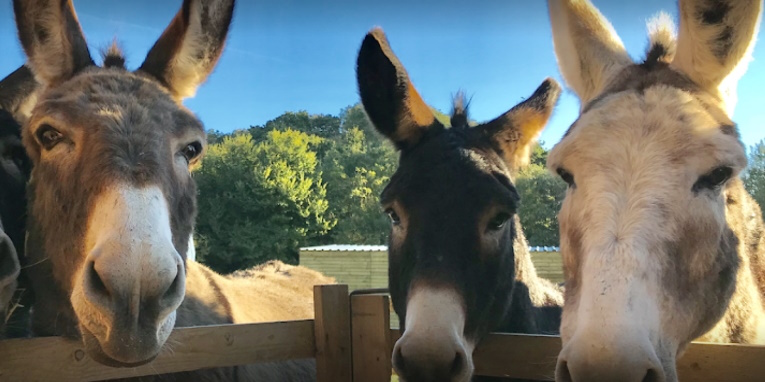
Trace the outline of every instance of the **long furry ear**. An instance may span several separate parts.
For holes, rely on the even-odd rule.
[[[48,86],[58,84],[70,78],[76,73],[86,67],[94,64],[83,35],[71,0],[14,0],[13,5],[19,37],[24,50],[28,58],[28,65],[40,83]]]
[[[509,168],[514,170],[527,165],[530,158],[531,148],[546,125],[560,96],[561,87],[555,80],[548,78],[540,85],[530,97],[501,116],[489,122],[480,128],[481,136],[487,136],[501,152],[504,159]]]
[[[234,0],[184,0],[182,7],[150,51],[139,70],[155,77],[167,87],[176,99],[184,99],[194,95],[198,86],[204,82],[213,70],[222,53],[233,16]]]
[[[357,60],[357,80],[362,103],[370,120],[379,132],[389,138],[400,150],[417,143],[426,131],[433,126],[441,124],[436,121],[433,113],[414,88],[405,69],[391,49],[384,33],[381,29],[377,28],[368,33],[363,42]]]
[[[33,107],[36,102],[36,92],[38,89],[38,84],[29,68],[23,65],[0,81],[0,110],[4,110],[12,115],[16,121],[23,123],[29,116]]]
[[[601,92],[615,75],[633,62],[627,53],[621,41],[610,24],[588,0],[548,0],[548,8],[552,29],[554,47],[560,71],[569,87],[577,94],[583,106]]]
[[[720,95],[729,114],[733,112],[736,102],[736,84],[746,70],[751,57],[762,14],[762,0],[679,0],[680,22],[677,51],[671,66],[685,74],[704,89]]]

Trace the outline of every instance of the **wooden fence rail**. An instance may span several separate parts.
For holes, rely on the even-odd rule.
[[[212,326],[175,329],[168,340],[172,350],[164,352],[150,364],[135,368],[112,368],[96,363],[86,355],[80,343],[56,337],[6,340],[0,342],[0,381],[86,381],[122,378],[291,359],[316,358],[318,382],[389,382],[391,378],[391,355],[393,346],[400,335],[399,329],[390,329],[390,299],[386,294],[349,295],[346,285],[317,286],[314,291],[316,315],[315,320]],[[557,356],[562,344],[558,336],[535,336],[497,333],[489,335],[476,349],[473,356],[477,375],[543,380],[552,380]],[[719,381],[744,382],[765,380],[765,346],[725,344],[692,343],[678,363],[679,380],[683,382]]]
[[[0,341],[0,381],[89,381],[133,377],[252,363],[315,357],[313,320],[285,322],[211,326],[175,329],[168,340],[172,350],[165,351],[149,364],[134,368],[113,368],[99,364],[86,355],[81,343],[57,337],[6,340]]]
[[[347,285],[325,285],[314,288],[316,319],[312,320],[209,326],[174,329],[167,342],[169,346],[152,363],[134,368],[114,368],[102,365],[87,356],[80,341],[72,341],[58,337],[0,340],[0,381],[87,381],[117,379],[229,366],[295,359],[317,358],[319,382],[351,381],[350,334],[350,310]],[[337,354],[348,354],[344,362]],[[345,379],[337,378],[347,374]]]
[[[557,357],[561,349],[560,336],[528,335],[493,333],[481,342],[474,352],[475,374],[483,376],[504,377],[546,381],[553,380]],[[705,382],[714,381],[737,382],[758,382],[765,381],[765,346],[755,345],[701,343],[693,342],[678,362],[678,374],[680,382]],[[352,299],[354,370],[358,368],[358,360],[364,360],[364,368],[372,364],[375,374],[361,375],[363,379],[353,379],[357,381],[390,381],[391,371],[390,357],[393,346],[400,336],[400,331],[396,329],[387,330],[387,339],[382,339],[386,334],[379,334],[380,326],[386,327],[384,322],[389,313],[388,295],[378,294],[374,295],[354,296]],[[377,323],[360,329],[355,326],[358,318],[367,323]],[[380,344],[387,344],[385,350],[380,349]],[[357,352],[367,355],[363,357],[357,357]]]

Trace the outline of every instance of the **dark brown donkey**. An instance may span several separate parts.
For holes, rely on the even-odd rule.
[[[131,72],[124,67],[125,58],[114,48],[105,55],[103,67],[94,65],[70,1],[13,1],[21,43],[28,57],[28,64],[42,88],[32,113],[23,128],[23,143],[34,165],[29,186],[27,261],[31,266],[27,269],[36,297],[31,321],[36,335],[61,335],[81,339],[88,355],[104,364],[118,366],[137,366],[151,361],[160,353],[173,327],[227,323],[313,318],[311,286],[295,290],[289,276],[263,269],[272,277],[237,280],[220,276],[194,261],[185,261],[196,212],[196,190],[189,168],[198,163],[206,145],[202,123],[181,104],[212,71],[222,51],[234,9],[234,0],[187,0],[138,70]],[[313,361],[306,361],[200,371],[159,379],[196,380],[313,380]],[[317,284],[329,281],[320,275],[311,274]]]
[[[20,277],[20,266],[18,254],[24,254],[24,240],[26,208],[25,189],[31,165],[22,145],[20,121],[24,120],[29,110],[28,106],[37,86],[31,72],[23,66],[0,81],[0,315],[0,337],[22,337],[28,335],[28,308],[31,302],[31,295],[28,290],[26,280]]]
[[[439,123],[413,87],[404,68],[392,51],[382,30],[376,28],[366,36],[358,55],[357,74],[360,95],[366,112],[378,131],[390,139],[400,151],[399,167],[380,197],[392,223],[389,250],[389,280],[392,299],[404,331],[394,348],[393,361],[396,372],[406,381],[468,381],[473,373],[472,350],[487,333],[496,330],[521,333],[557,333],[561,314],[562,292],[548,281],[537,277],[516,212],[519,198],[512,181],[514,170],[528,162],[530,148],[546,123],[560,94],[560,86],[549,78],[525,101],[499,117],[483,125],[468,127],[466,110],[458,97],[449,129]]]

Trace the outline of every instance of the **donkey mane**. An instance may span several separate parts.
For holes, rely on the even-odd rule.
[[[466,100],[464,91],[459,90],[454,97],[453,102],[452,114],[450,119],[450,123],[452,128],[461,128],[465,129],[469,127],[469,115],[468,111],[471,99]]]
[[[121,47],[120,47],[118,42],[115,40],[107,49],[102,51],[101,53],[103,61],[103,68],[113,68],[126,69],[125,65],[126,59]]]
[[[673,21],[667,13],[661,12],[655,16],[647,23],[647,27],[649,34],[649,46],[642,64],[646,69],[652,69],[656,67],[658,63],[669,64],[675,56],[676,50],[676,29]]]

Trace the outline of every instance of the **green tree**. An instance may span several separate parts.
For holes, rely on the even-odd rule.
[[[750,151],[748,157],[748,167],[742,177],[747,190],[762,208],[765,208],[765,140],[762,140],[750,148]]]
[[[311,148],[321,143],[321,138],[290,129],[270,131],[262,142],[255,143],[249,133],[224,137],[221,143],[211,145],[201,167],[194,174],[198,187],[197,252],[199,260],[207,264],[217,271],[225,273],[255,265],[271,259],[277,259],[291,263],[297,263],[299,246],[313,244],[329,231],[335,223],[325,215],[328,208],[325,187],[316,154]]]
[[[450,115],[448,115],[435,108],[432,107],[430,108],[434,115],[436,119],[437,120],[447,127],[451,127],[451,120]]]
[[[334,141],[341,135],[341,131],[340,127],[341,123],[339,117],[325,114],[312,115],[305,111],[300,111],[296,112],[286,112],[274,119],[267,122],[262,126],[251,126],[248,130],[256,142],[260,142],[265,139],[271,131],[283,131],[290,129],[317,136],[323,139],[318,143],[313,145],[313,150],[317,155],[320,161],[331,147]]]
[[[262,126],[254,126],[249,129],[256,142],[262,140],[271,131],[277,130],[282,131],[290,129],[328,139],[337,138],[341,133],[340,127],[341,122],[339,117],[325,114],[310,115],[306,110],[296,112],[286,112],[274,119],[267,122]]]
[[[354,126],[347,129],[345,133],[328,153],[324,159],[322,166],[326,175],[328,196],[330,203],[330,214],[337,219],[337,224],[331,232],[331,237],[334,242],[348,244],[382,244],[386,242],[389,229],[388,219],[382,212],[379,205],[379,196],[396,167],[397,155],[389,144],[369,137],[361,127]]]
[[[521,198],[520,202],[519,215],[526,237],[531,245],[552,246],[559,246],[559,227],[557,217],[567,186],[562,180],[548,172],[545,167],[547,152],[539,145],[533,149],[530,165],[520,171],[516,178],[515,184]]]
[[[220,143],[226,135],[226,134],[217,130],[216,130],[211,129],[206,132],[207,138],[207,143],[210,144]]]
[[[546,168],[547,157],[549,152],[543,148],[544,143],[545,142],[541,141],[533,147],[531,155],[530,162],[529,160],[530,165],[534,165]]]

